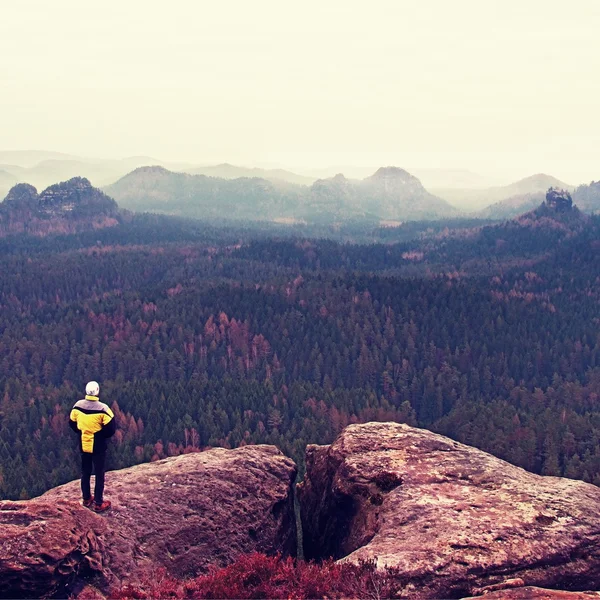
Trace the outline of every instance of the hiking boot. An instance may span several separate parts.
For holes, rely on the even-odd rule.
[[[109,501],[105,500],[100,504],[94,504],[94,508],[95,512],[99,512],[98,513],[107,511],[111,506],[111,502]]]
[[[92,508],[92,506],[94,502],[94,496],[92,496],[87,500],[84,499],[82,503],[84,507],[88,508]]]

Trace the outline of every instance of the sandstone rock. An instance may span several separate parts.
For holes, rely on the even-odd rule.
[[[57,502],[0,502],[0,598],[31,597],[40,597],[63,592],[71,581],[78,577],[83,577],[101,573],[103,566],[103,546],[100,539],[106,531],[106,522],[100,517],[76,503],[61,500]]]
[[[273,446],[244,446],[235,450],[215,449],[167,459],[107,473],[106,498],[112,500],[112,509],[101,516],[79,506],[81,492],[77,481],[58,487],[31,501],[4,503],[23,518],[13,517],[10,531],[0,533],[0,557],[15,556],[10,562],[0,558],[0,581],[13,580],[13,596],[38,597],[46,592],[33,592],[32,584],[38,575],[68,561],[69,569],[61,568],[44,588],[48,592],[63,585],[76,592],[85,583],[80,576],[103,572],[93,583],[103,592],[126,582],[134,582],[149,571],[163,566],[172,576],[187,577],[206,572],[210,565],[225,566],[242,554],[253,552],[295,554],[296,538],[292,485],[296,475],[296,466]],[[61,513],[33,528],[31,521],[41,512],[45,514],[55,507],[61,507]],[[95,544],[93,551],[87,550],[85,539],[90,547]],[[21,541],[14,547],[13,538]]]
[[[118,206],[116,202],[99,189],[92,186],[88,179],[80,177],[76,177],[64,182],[50,186],[40,193],[38,201],[40,211],[46,215],[53,216],[76,215],[80,217],[87,217],[103,215],[117,216],[118,212]]]
[[[38,205],[38,194],[35,187],[26,183],[20,183],[13,186],[4,200],[2,206],[4,209],[18,211],[26,211],[30,212],[36,210]]]
[[[427,431],[393,423],[370,423],[348,427],[331,446],[311,446],[307,448],[305,481],[298,488],[302,511],[305,555],[309,558],[328,556],[355,562],[369,558],[398,569],[398,597],[425,598],[457,598],[470,595],[478,589],[520,577],[525,585],[576,590],[600,588],[600,488],[579,481],[534,475],[480,451]]]
[[[55,233],[66,234],[95,230],[118,225],[122,216],[115,201],[100,190],[93,187],[86,178],[76,177],[64,182],[48,187],[38,195],[34,187],[27,184],[17,184],[9,192],[4,201],[0,203],[0,237],[15,234],[25,234],[37,236],[44,236]]]
[[[573,203],[572,198],[569,192],[565,190],[556,188],[550,188],[546,194],[546,203],[548,207],[559,212],[565,212],[572,209]]]
[[[553,590],[530,586],[525,587],[496,591],[480,596],[465,598],[462,600],[473,600],[477,599],[492,600],[577,600],[596,599],[600,598],[600,592],[571,592],[559,590]]]
[[[512,588],[520,588],[525,587],[525,582],[520,578],[516,578],[512,579],[508,579],[500,583],[485,586],[485,587],[473,590],[473,591],[479,595],[489,594],[490,592],[494,592],[502,590],[506,590]]]

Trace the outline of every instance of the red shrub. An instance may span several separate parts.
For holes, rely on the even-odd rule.
[[[169,598],[184,599],[280,599],[298,600],[324,598],[334,599],[343,598],[380,599],[393,597],[394,591],[398,586],[397,574],[391,569],[377,570],[374,563],[366,562],[359,565],[347,564],[338,564],[330,560],[320,563],[309,563],[289,558],[283,559],[279,556],[270,557],[259,553],[244,556],[227,567],[193,579],[182,581],[170,577],[163,571],[154,574],[139,585],[126,586],[111,594],[111,598],[123,600],[130,599]]]

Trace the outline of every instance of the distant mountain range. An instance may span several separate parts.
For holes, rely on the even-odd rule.
[[[29,152],[0,152],[0,197],[4,197],[12,185],[18,182],[29,183],[39,188],[45,187],[57,181],[63,181],[79,176],[87,178],[95,185],[100,187],[112,184],[136,168],[147,166],[161,166],[171,171],[198,174],[225,179],[248,178],[258,177],[278,183],[287,182],[299,185],[309,185],[316,181],[314,177],[303,176],[284,169],[271,169],[249,168],[226,163],[207,166],[200,166],[187,163],[168,162],[145,156],[138,156],[115,160],[91,159],[52,152],[33,151]]]
[[[0,170],[6,172],[18,182],[28,183],[38,188],[44,188],[58,181],[65,181],[75,177],[84,177],[97,186],[103,186],[114,182],[135,168],[155,162],[155,159],[148,157],[132,157],[119,160],[97,160],[66,156],[52,157],[47,157],[34,164],[30,164],[34,157],[42,157],[45,153],[26,153],[21,159],[23,163],[18,165],[0,162]],[[0,153],[0,159],[19,159],[18,153]],[[0,193],[2,190],[2,182],[0,178]],[[180,165],[173,165],[172,168],[179,168]]]
[[[393,167],[382,168],[365,180],[350,180],[339,174],[332,178],[316,180],[310,187],[258,178],[225,179],[171,172],[161,167],[143,167],[136,170],[104,189],[124,207],[134,210],[149,210],[198,218],[263,220],[276,221],[336,222],[351,219],[366,218],[374,220],[407,220],[443,218],[456,215],[457,211],[446,202],[427,192],[416,177],[401,169]]]
[[[573,186],[563,182],[550,175],[542,174],[536,174],[506,186],[492,188],[485,191],[486,200],[493,202],[480,211],[479,215],[484,218],[493,218],[500,219],[513,217],[536,207],[544,200],[546,191],[551,188],[572,190]]]
[[[17,182],[26,182],[39,187],[44,187],[58,181],[78,176],[85,176],[95,185],[102,186],[111,184],[136,168],[143,166],[162,166],[168,170],[228,179],[257,177],[277,182],[283,181],[300,185],[310,185],[318,179],[328,179],[339,173],[344,173],[347,178],[364,179],[374,172],[375,168],[349,166],[312,169],[261,168],[240,166],[227,163],[212,165],[200,165],[182,162],[166,161],[146,156],[136,156],[123,159],[108,160],[88,158],[54,152],[38,151],[0,151],[0,169],[15,177]],[[419,179],[427,189],[438,188],[481,188],[488,187],[494,183],[488,178],[464,169],[417,168],[408,170]],[[8,189],[0,178],[0,196],[4,196]]]
[[[546,190],[553,188],[563,189],[571,192],[573,201],[582,211],[592,213],[600,211],[600,182],[592,182],[588,185],[581,185],[575,188],[548,175],[537,175],[503,188],[497,188],[510,194],[500,201],[493,204],[478,212],[477,216],[484,218],[501,219],[512,218],[534,209],[544,200]]]
[[[600,181],[593,181],[588,185],[579,185],[573,192],[573,200],[581,210],[592,213],[598,213],[600,210]]]
[[[58,181],[66,181],[75,177],[84,177],[97,187],[103,187],[126,206],[140,210],[149,210],[205,218],[228,218],[266,220],[335,222],[341,219],[365,218],[395,221],[441,218],[463,214],[476,218],[509,219],[535,208],[543,201],[546,190],[552,187],[570,190],[577,205],[587,213],[600,210],[600,182],[576,188],[549,175],[537,174],[505,186],[489,186],[490,180],[470,171],[457,169],[417,169],[410,172],[386,167],[374,174],[363,168],[347,167],[348,171],[336,174],[330,168],[304,171],[300,174],[281,168],[250,168],[226,163],[207,166],[159,161],[145,155],[116,160],[91,159],[53,152],[29,151],[24,152],[0,152],[0,198],[4,197],[15,183],[25,182],[42,189]],[[349,178],[348,174],[359,174],[361,178]],[[314,179],[325,172],[328,176]]]
[[[460,209],[474,213],[481,211],[481,216],[488,218],[508,218],[517,214],[511,208],[523,207],[522,212],[538,205],[544,198],[543,193],[551,187],[558,187],[562,189],[574,189],[569,185],[549,175],[543,174],[536,174],[505,186],[471,186],[462,188],[458,187],[430,187],[432,192],[448,201]],[[530,196],[538,194],[536,198],[531,201]],[[506,207],[499,204],[506,201]]]
[[[141,167],[106,189],[119,199],[123,207],[142,212],[154,212],[215,221],[264,221],[318,225],[342,224],[354,221],[369,222],[376,227],[397,224],[403,221],[435,219],[457,216],[454,209],[442,200],[428,193],[414,176],[397,167],[385,167],[363,180],[350,180],[339,174],[331,178],[319,180],[311,186],[279,185],[260,178],[239,178],[233,180],[171,172],[161,167]],[[116,201],[106,193],[92,186],[88,179],[78,177],[48,187],[40,193],[30,184],[15,184],[0,205],[0,237],[22,233],[38,236],[75,233],[113,226],[130,221],[131,215],[120,210]],[[488,227],[457,228],[441,236],[476,241],[485,239],[486,249],[490,244],[497,250],[503,248],[509,240],[526,248],[542,237],[555,240],[578,233],[591,219],[576,207],[569,191],[551,188],[537,207],[516,217]],[[598,206],[600,202],[600,181],[589,186],[581,186],[576,190],[589,206]]]
[[[226,163],[217,165],[183,169],[185,172],[194,175],[203,175],[225,179],[248,178],[260,178],[272,181],[287,182],[300,185],[310,185],[316,180],[312,177],[303,176],[284,169],[273,169],[251,168],[237,166]]]
[[[465,169],[431,168],[425,168],[411,167],[406,170],[419,179],[425,188],[432,192],[435,188],[446,189],[460,189],[473,188],[482,189],[498,183],[496,180]],[[314,180],[330,178],[342,172],[348,179],[363,179],[371,175],[377,168],[369,167],[359,167],[350,165],[322,168],[299,168],[293,170]]]

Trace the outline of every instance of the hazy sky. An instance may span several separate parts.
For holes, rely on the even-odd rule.
[[[394,164],[398,166],[468,168],[478,172],[528,174],[545,171],[571,183],[600,178],[600,0],[305,0],[293,3],[283,0],[102,0],[0,0],[0,150],[44,149],[104,158],[148,154],[167,160],[306,166]]]

